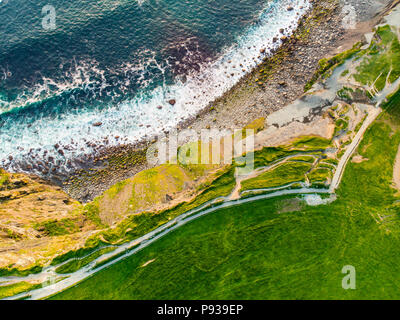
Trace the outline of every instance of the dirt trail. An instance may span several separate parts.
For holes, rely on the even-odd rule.
[[[344,154],[340,160],[333,178],[331,183],[330,192],[333,194],[339,185],[345,168],[348,161],[351,157],[361,141],[363,137],[365,132],[372,123],[378,116],[382,110],[381,108],[376,108],[371,106],[368,111],[368,115],[360,129],[357,133],[353,139],[351,144],[349,145]]]
[[[393,170],[393,181],[396,188],[400,191],[400,144],[398,150],[395,160]]]

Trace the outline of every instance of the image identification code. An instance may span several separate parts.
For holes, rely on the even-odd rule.
[[[196,307],[180,306],[170,306],[166,304],[157,308],[157,315],[180,315],[186,318],[192,314],[213,315],[239,315],[242,310],[244,309],[243,305],[229,304],[201,304],[200,308]]]

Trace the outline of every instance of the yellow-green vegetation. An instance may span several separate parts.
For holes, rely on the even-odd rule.
[[[228,196],[232,191],[236,182],[234,175],[236,163],[221,169],[201,183],[196,185],[195,181],[205,176],[207,171],[215,167],[202,165],[167,164],[151,169],[140,172],[132,178],[116,184],[102,195],[84,207],[84,214],[104,230],[86,240],[85,253],[108,244],[119,244],[130,241],[143,235],[181,214],[219,197]],[[268,165],[289,155],[301,153],[298,158],[299,163],[293,162],[285,169],[280,168],[269,178],[277,181],[271,186],[298,181],[304,181],[305,173],[310,170],[314,155],[322,153],[330,144],[329,140],[315,136],[306,136],[295,139],[290,144],[276,148],[266,148],[255,152],[255,161],[256,167]],[[174,194],[184,191],[187,187],[194,187],[190,193],[194,195],[190,201],[184,201],[171,208],[158,211],[148,212],[146,208],[172,200]],[[107,228],[107,218],[104,214],[116,209],[126,217],[115,226]],[[264,125],[265,119],[261,118],[247,126],[259,131]],[[66,270],[73,270],[83,262],[79,260],[65,265]],[[198,142],[192,142],[188,149],[198,148],[201,144]],[[66,254],[63,258],[57,259],[53,263],[67,260],[71,255]],[[82,261],[87,263],[95,259],[90,255]],[[280,170],[284,171],[284,175],[280,174]]]
[[[1,227],[0,230],[6,232],[9,239],[20,240],[23,238],[21,235],[10,229],[6,227]]]
[[[206,170],[206,166],[185,166],[177,164],[165,164],[154,168],[142,171],[131,178],[116,184],[108,190],[102,195],[98,197],[91,203],[86,205],[83,213],[100,227],[107,225],[111,225],[115,222],[119,221],[128,215],[137,213],[148,209],[158,205],[164,204],[173,199],[176,194],[194,187],[195,181],[204,175]]]
[[[362,44],[358,43],[353,46],[353,48],[349,50],[339,54],[331,58],[324,58],[319,61],[319,68],[313,76],[311,80],[306,84],[304,90],[305,92],[309,91],[316,82],[320,79],[324,79],[328,78],[337,67],[341,65],[347,60],[351,58],[356,54],[360,52]]]
[[[125,180],[117,183],[110,188],[105,192],[108,196],[110,199],[114,199],[123,189],[127,184],[128,184],[129,180]]]
[[[11,266],[0,268],[0,276],[26,276],[30,274],[34,274],[38,273],[42,271],[43,267],[39,265],[34,265],[26,269],[20,269],[15,267],[11,265]]]
[[[336,168],[337,162],[336,164],[332,162],[320,161],[318,165],[318,167],[331,169]]]
[[[365,115],[361,121],[357,124],[355,128],[355,132],[359,131],[359,130],[367,117],[367,115]]]
[[[359,112],[355,107],[348,104],[339,104],[329,110],[329,114],[332,119],[334,119],[335,127],[333,135],[333,137],[337,137],[338,135],[345,134],[350,134],[349,130],[350,120],[349,111],[354,111],[355,115],[358,111]],[[363,123],[359,124],[355,131],[357,132]]]
[[[83,259],[87,256],[91,256],[97,250],[101,250],[105,248],[106,244],[103,242],[99,241],[95,246],[88,246],[82,247],[78,249],[69,251],[63,254],[57,256],[52,260],[51,265],[54,266],[58,265],[71,259]]]
[[[39,231],[43,232],[45,235],[50,236],[56,236],[75,233],[79,231],[79,226],[77,225],[77,221],[75,221],[69,218],[63,218],[65,219],[57,220],[50,220],[35,224],[34,228]]]
[[[328,182],[329,181],[327,180],[332,178],[332,170],[326,167],[321,166],[317,166],[319,167],[314,168],[307,176],[311,184],[317,183],[324,183],[324,184]]]
[[[241,182],[241,191],[269,188],[284,186],[298,182],[306,182],[305,176],[312,168],[315,159],[321,157],[326,149],[331,146],[331,141],[322,137],[314,136],[303,136],[293,140],[290,144],[278,147],[269,147],[259,150],[254,153],[254,167],[259,168],[268,166],[283,160],[290,156],[294,156],[286,160],[286,162],[255,177]]]
[[[74,272],[85,266],[97,258],[104,254],[112,251],[115,250],[115,247],[107,247],[100,249],[82,258],[75,258],[68,262],[58,267],[55,271],[60,274],[65,274]]]
[[[133,193],[129,203],[133,208],[133,211],[150,205],[159,203],[164,201],[167,194],[172,195],[183,190],[189,186],[193,181],[197,177],[188,170],[179,165],[166,164],[152,169],[143,171],[137,174],[132,180]]]
[[[316,136],[303,136],[293,140],[289,145],[285,146],[286,149],[289,150],[310,151],[308,152],[325,150],[327,148],[331,146],[331,141],[322,137]]]
[[[305,181],[305,176],[307,172],[311,169],[312,165],[308,163],[293,163],[285,163],[254,178],[246,180],[241,183],[242,187],[241,191],[257,189],[266,188],[270,188],[282,186],[287,185],[291,183],[297,182],[301,182]]]
[[[295,150],[291,151],[286,150],[284,147],[268,147],[254,152],[254,168],[258,168],[266,166],[277,161],[286,157],[298,153]]]
[[[248,125],[243,129],[245,131],[247,129],[254,130],[254,132],[255,134],[259,132],[264,129],[265,125],[265,118],[263,117],[260,118],[255,120]]]
[[[339,133],[347,130],[348,128],[349,123],[347,119],[343,118],[340,118],[335,121],[335,127],[334,136],[338,135]]]
[[[98,197],[91,202],[85,205],[82,209],[82,214],[88,219],[96,225],[96,227],[101,229],[107,226],[103,223],[100,217],[99,212],[99,201],[100,197]]]
[[[352,99],[352,95],[354,91],[352,88],[346,87],[344,87],[337,92],[338,97],[346,101],[351,101]]]
[[[349,70],[346,70],[342,72],[341,76],[344,77],[349,74]]]
[[[132,256],[111,266],[72,288],[54,297],[56,299],[260,299],[400,299],[400,293],[396,284],[400,273],[400,210],[398,193],[392,186],[393,166],[400,141],[400,94],[396,93],[384,107],[387,111],[367,131],[357,151],[362,156],[371,160],[360,163],[348,163],[337,194],[337,200],[327,205],[317,206],[297,205],[298,197],[288,196],[251,202],[234,207],[221,209],[185,225]],[[342,285],[342,268],[347,265],[355,266],[357,290],[343,290]],[[141,266],[152,259],[156,261],[145,267]]]
[[[64,252],[82,244],[82,240],[95,226],[82,215],[82,206],[71,198],[59,188],[37,177],[20,173],[6,173],[1,170],[2,184],[0,191],[0,227],[1,249],[2,250],[0,276],[14,275],[19,276],[40,272],[43,266],[61,252]]]
[[[398,90],[389,96],[388,96],[386,101],[385,102],[382,107],[384,109],[389,113],[393,115],[398,117],[399,119],[400,117],[400,87]],[[395,122],[397,121],[392,120],[391,125],[396,127],[397,129],[400,124],[400,122]]]
[[[303,136],[295,139],[289,144],[277,147],[266,147],[260,150],[254,151],[254,168],[258,168],[270,165],[271,164],[287,157],[299,154],[299,157],[305,157],[303,160],[307,162],[311,162],[311,159],[305,160],[309,156],[321,155],[325,150],[331,146],[331,141],[327,139],[321,137],[315,136]]]
[[[114,228],[109,228],[89,238],[86,242],[86,248],[97,248],[105,243],[112,244],[120,244],[137,238],[153,230],[179,215],[197,207],[215,198],[229,195],[232,191],[235,184],[234,170],[234,166],[228,166],[215,173],[210,181],[201,185],[197,191],[197,196],[186,202],[182,202],[172,208],[154,212],[145,212],[131,215],[126,218]]]
[[[389,25],[378,27],[370,46],[363,53],[364,57],[357,69],[358,73],[353,75],[354,79],[360,83],[371,87],[370,95],[375,95],[375,90],[379,92],[385,87],[387,82],[392,83],[400,77],[400,44],[397,36],[397,32],[393,31]]]
[[[8,180],[8,173],[4,171],[4,170],[0,168],[0,191],[3,186]]]
[[[293,157],[288,159],[288,162],[303,162],[314,163],[315,159],[316,158],[312,155],[303,155],[305,156],[301,156]]]
[[[337,159],[329,158],[324,158],[320,163],[321,165],[325,163],[333,165],[337,166],[335,165],[337,165],[339,161]]]
[[[347,104],[343,104],[345,105],[342,105],[340,109],[338,108],[336,109],[337,111],[338,116],[340,117],[345,115],[350,110],[350,106]]]
[[[19,294],[28,291],[33,290],[40,287],[42,285],[38,284],[34,284],[27,282],[23,281],[13,284],[4,286],[0,286],[0,299],[1,299]]]

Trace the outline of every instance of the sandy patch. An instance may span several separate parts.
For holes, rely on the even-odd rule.
[[[112,225],[114,222],[119,220],[126,213],[130,199],[131,199],[133,191],[131,183],[126,184],[122,190],[116,194],[114,198],[110,198],[110,197],[107,193],[99,204],[99,216],[102,222],[108,225]]]
[[[364,158],[364,157],[360,155],[357,155],[353,157],[351,161],[353,163],[361,163],[369,160],[368,158]]]
[[[330,118],[325,117],[319,117],[310,123],[292,122],[288,125],[278,128],[272,126],[265,130],[257,134],[255,141],[255,149],[266,147],[272,147],[286,144],[301,136],[319,136],[327,139],[331,139],[333,135],[335,126],[333,122]]]

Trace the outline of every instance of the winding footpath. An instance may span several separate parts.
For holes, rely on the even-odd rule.
[[[393,181],[396,188],[400,191],[400,145],[399,145],[397,154],[396,156],[394,165],[393,170]]]
[[[268,194],[260,195],[250,198],[229,201],[229,200],[215,206],[209,207],[216,199],[198,208],[192,210],[177,217],[166,224],[141,237],[126,244],[122,245],[111,253],[103,255],[86,266],[71,274],[67,278],[60,281],[38,289],[23,293],[4,299],[5,300],[11,300],[28,299],[37,300],[44,299],[57,293],[69,288],[90,277],[96,273],[140,251],[169,233],[190,222],[203,216],[221,209],[227,208],[264,199],[268,199],[285,195],[308,194],[328,194],[330,190],[326,189],[303,188],[294,190],[283,190]],[[96,268],[96,264],[113,256],[117,256],[115,259]],[[51,276],[52,274],[49,270],[47,275]]]
[[[325,199],[333,202],[336,198],[335,193],[341,182],[346,166],[370,125],[374,122],[382,111],[380,105],[388,94],[394,91],[400,84],[400,78],[392,84],[388,84],[375,101],[375,106],[371,105],[368,108],[368,115],[339,161],[329,189],[322,189],[310,188],[305,186],[299,189],[288,189],[290,185],[275,188],[258,190],[249,190],[245,192],[269,192],[247,198],[240,198],[241,182],[271,169],[297,155],[285,158],[267,167],[260,168],[243,177],[237,177],[236,184],[231,194],[226,197],[219,197],[210,201],[175,218],[165,224],[137,239],[119,246],[111,252],[103,254],[85,266],[75,272],[64,275],[57,274],[55,270],[60,266],[74,260],[81,260],[90,256],[93,252],[84,257],[71,259],[56,266],[46,267],[41,273],[29,275],[25,277],[0,277],[0,284],[4,285],[26,280],[45,283],[46,285],[40,288],[13,296],[5,299],[13,300],[18,299],[43,299],[67,289],[122,260],[140,251],[171,232],[192,221],[215,211],[265,199],[269,199],[286,195],[331,194],[330,199]],[[392,179],[400,191],[400,145]],[[347,66],[347,63],[335,70],[333,82],[335,81]],[[336,95],[337,88],[331,84],[330,97],[333,103]]]
[[[167,223],[139,238],[118,247],[111,252],[102,255],[85,266],[73,273],[65,275],[59,275],[54,271],[61,265],[69,262],[69,260],[59,265],[45,268],[40,274],[23,277],[18,277],[19,281],[28,280],[48,280],[47,285],[37,289],[10,297],[5,299],[13,300],[18,299],[30,299],[37,300],[46,298],[71,287],[122,260],[138,252],[171,232],[188,223],[203,216],[221,209],[228,208],[239,205],[265,199],[269,199],[286,195],[329,194],[331,194],[332,200],[336,199],[334,192],[340,184],[346,165],[362,139],[366,130],[382,111],[380,108],[376,108],[371,106],[368,111],[368,115],[360,129],[355,136],[353,140],[340,160],[333,178],[329,189],[320,189],[304,187],[300,189],[284,189],[275,191],[272,189],[270,193],[258,195],[247,198],[241,199],[239,194],[240,186],[240,181],[247,179],[254,174],[258,175],[267,169],[270,169],[279,164],[288,160],[286,158],[270,166],[258,169],[239,181],[236,186],[231,195],[214,199],[173,219]],[[17,277],[8,277],[10,281],[17,279]],[[287,158],[291,158],[298,155],[294,155]],[[84,259],[83,257],[75,260]],[[3,281],[8,279],[2,278]]]
[[[382,111],[382,109],[378,107],[378,108],[371,106],[368,111],[368,116],[364,121],[361,127],[353,139],[351,143],[347,148],[343,156],[341,157],[330,186],[330,193],[334,193],[337,188],[339,187],[346,165],[361,141],[366,131],[371,124],[375,121],[378,116]]]

